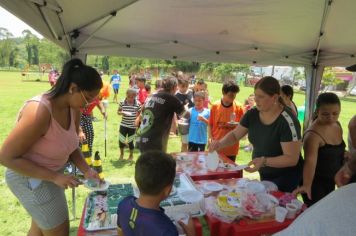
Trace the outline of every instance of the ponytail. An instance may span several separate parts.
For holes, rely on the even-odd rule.
[[[278,101],[282,106],[287,107],[287,106],[281,96],[279,96],[278,99]]]
[[[56,83],[47,93],[51,98],[55,98],[60,96],[68,92],[71,82],[77,85],[79,89],[86,91],[90,91],[100,89],[103,85],[101,78],[98,72],[93,68],[84,64],[80,59],[75,58],[70,60],[64,64],[61,75],[59,77]]]
[[[336,94],[330,92],[320,93],[316,101],[316,106],[315,110],[313,114],[313,121],[317,119],[318,117],[318,110],[321,106],[329,104],[335,104],[341,107],[341,103],[340,100]]]

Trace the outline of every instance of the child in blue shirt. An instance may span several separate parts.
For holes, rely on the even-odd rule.
[[[164,213],[164,209],[160,207],[160,202],[169,196],[172,188],[176,172],[176,163],[172,156],[161,151],[146,151],[137,160],[135,168],[135,180],[140,192],[139,199],[132,196],[127,197],[118,204],[118,232],[122,232],[126,236],[143,236],[147,235],[162,236],[178,236],[178,231],[176,227],[169,217]],[[182,221],[178,222],[185,232],[186,236],[194,236],[195,232],[192,220],[191,218],[186,226]]]
[[[113,101],[117,103],[118,103],[118,99],[117,98],[120,86],[121,80],[122,80],[120,75],[117,70],[115,70],[113,75],[110,80],[110,84],[112,84],[112,87],[114,91],[114,96]]]
[[[197,151],[204,151],[207,141],[207,130],[209,122],[210,110],[206,108],[204,108],[205,92],[201,91],[194,94],[194,102],[195,106],[190,109],[190,122],[188,139],[189,141],[188,146],[188,150],[192,152]]]

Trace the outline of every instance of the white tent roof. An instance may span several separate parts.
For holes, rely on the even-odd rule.
[[[334,65],[345,66],[355,63],[356,47],[356,0],[350,0],[228,0],[83,0],[0,0],[0,5],[24,21],[47,38],[64,48],[83,54],[111,55],[201,61],[233,62],[264,65],[311,65],[315,63],[321,65]],[[75,38],[77,31],[80,35]]]

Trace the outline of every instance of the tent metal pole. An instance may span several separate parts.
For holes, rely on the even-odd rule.
[[[305,131],[309,126],[312,120],[312,116],[314,111],[316,97],[320,88],[320,84],[325,66],[319,65],[321,44],[323,37],[326,24],[333,0],[325,0],[325,3],[319,31],[319,35],[316,47],[314,51],[314,59],[312,65],[305,68],[307,77],[306,86],[307,90],[306,91],[306,95],[305,114],[303,127]]]
[[[55,31],[48,18],[44,12],[43,13],[42,6],[36,3],[34,3],[35,5],[38,9],[43,20],[47,26],[52,35],[53,38],[57,40],[59,39],[59,37],[57,33]]]
[[[68,47],[68,50],[71,51],[72,51],[72,45],[70,40],[69,35],[65,34],[65,28],[62,20],[60,15],[57,12],[57,16],[61,26],[64,37],[65,36]]]
[[[73,220],[77,219],[76,218],[76,192],[75,187],[72,187],[72,212]],[[76,166],[73,163],[73,168],[72,168],[74,175],[75,176],[76,176],[77,170]]]
[[[110,15],[110,17],[109,17],[99,26],[93,31],[85,41],[81,43],[77,49],[79,50],[81,48],[88,42],[91,40],[96,33],[97,32],[104,26],[114,17],[116,16],[116,12],[115,14]]]
[[[139,0],[132,0],[132,1],[118,8],[114,9],[109,13],[107,13],[96,18],[80,26],[76,27],[77,30],[80,30],[103,19],[108,16],[114,13],[114,12],[118,13],[117,12],[124,9],[129,6],[138,1]],[[73,30],[69,31],[71,32],[65,32],[65,34],[70,34]]]
[[[45,7],[54,11],[58,13],[64,12],[63,11],[63,10],[60,6],[52,4],[47,1],[43,0],[29,0],[33,3],[42,7]]]
[[[322,66],[310,66],[312,65],[305,67],[306,77],[306,85],[307,91],[306,89],[305,106],[305,112],[303,128],[304,132],[307,129],[312,121],[313,114],[315,106],[315,103],[319,90],[324,69],[326,67]]]

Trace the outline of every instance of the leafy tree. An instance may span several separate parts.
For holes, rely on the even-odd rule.
[[[27,61],[29,65],[33,64],[37,64],[39,63],[38,54],[38,49],[37,45],[39,40],[36,35],[32,34],[33,33],[29,30],[23,30],[22,33],[26,47],[27,55]]]
[[[102,59],[102,69],[106,74],[109,70],[110,66],[109,60],[109,56],[103,56]]]
[[[216,77],[219,78],[220,81],[223,81],[229,79],[233,79],[235,78],[235,74],[236,72],[240,72],[247,73],[249,70],[249,66],[247,65],[241,64],[223,63],[218,65],[214,68],[213,74],[215,78]]]
[[[69,54],[63,49],[59,47],[50,41],[44,38],[39,41],[38,47],[39,55],[39,62],[42,63],[48,63],[52,65],[52,67],[57,68],[61,68],[64,63],[70,58]]]
[[[31,61],[32,63],[30,64],[37,65],[39,64],[39,62],[38,46],[36,45],[32,45],[32,50],[33,52]]]
[[[15,45],[13,39],[12,41],[13,35],[5,28],[0,27],[0,66],[10,65],[9,64],[9,57]]]
[[[199,71],[200,65],[200,63],[196,62],[178,61],[173,61],[173,63],[172,63],[177,71],[188,72],[195,72]]]
[[[9,66],[12,67],[17,67],[18,65],[17,57],[18,57],[19,48],[15,47],[11,52],[9,56]]]
[[[325,67],[322,80],[321,83],[326,86],[332,85],[336,85],[342,83],[343,81],[338,78],[337,78],[335,73],[332,69],[332,67]]]

